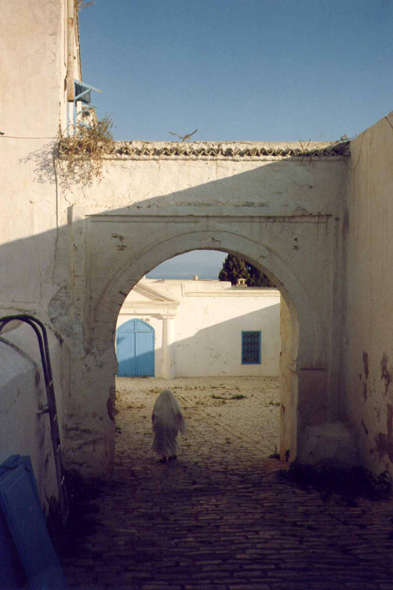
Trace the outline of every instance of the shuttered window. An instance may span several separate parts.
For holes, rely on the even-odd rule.
[[[242,364],[261,364],[261,331],[243,331],[242,334]]]

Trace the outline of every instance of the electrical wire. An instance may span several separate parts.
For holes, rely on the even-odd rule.
[[[35,140],[39,140],[56,139],[56,137],[31,137],[17,136],[13,136],[2,134],[0,134],[0,138],[8,138],[29,140],[30,139]]]
[[[392,129],[393,129],[393,125],[390,121],[388,117],[389,116],[385,116],[385,118]]]
[[[361,158],[362,152],[362,146],[363,140],[368,130],[367,128],[363,133],[361,137],[360,143],[359,154],[358,160],[354,167],[352,167],[352,168],[348,165],[346,160],[344,160],[346,166],[348,170],[352,171],[356,169],[359,164]]]
[[[346,167],[351,171],[355,170],[359,164],[362,153],[362,145],[364,137],[368,130],[367,128],[362,135],[360,146],[360,150],[358,160],[355,166],[351,168],[347,163],[345,160]],[[393,125],[389,119],[388,116],[385,116],[384,118],[393,130]]]

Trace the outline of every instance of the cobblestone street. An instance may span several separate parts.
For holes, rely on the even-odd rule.
[[[76,557],[62,557],[62,564],[71,589],[94,590],[393,590],[393,542],[392,503],[387,501],[372,502],[362,498],[350,506],[336,495],[324,500],[317,491],[305,491],[276,477],[283,464],[269,457],[278,446],[278,381],[273,378],[217,378],[163,380],[157,379],[118,379],[116,455],[114,480],[103,485],[102,493],[96,501],[99,508],[97,530],[88,537],[82,553]],[[188,426],[187,437],[179,437],[178,460],[161,465],[150,449],[152,439],[151,412],[158,393],[165,388],[171,388],[182,407]]]

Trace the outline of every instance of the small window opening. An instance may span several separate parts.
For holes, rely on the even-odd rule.
[[[98,89],[79,80],[74,80],[74,98],[72,110],[72,120],[71,122],[70,110],[68,110],[67,135],[69,135],[71,130],[71,126],[75,127],[77,123],[78,112],[85,114],[95,112],[96,106],[91,103],[91,92],[101,93],[101,90]],[[81,103],[81,108],[78,107],[78,103]]]
[[[261,364],[261,331],[243,331],[242,334],[242,364],[246,365],[255,364]]]

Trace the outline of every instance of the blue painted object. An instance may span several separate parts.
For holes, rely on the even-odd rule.
[[[79,102],[81,102],[85,105],[89,105],[87,107],[96,109],[96,106],[91,103],[91,92],[93,91],[101,94],[101,90],[98,89],[79,80],[74,80],[74,97],[73,108],[72,123],[75,129],[77,122],[77,113],[78,115],[77,104]],[[67,136],[69,136],[72,130],[71,131],[70,111],[68,110],[67,132]]]
[[[118,376],[141,377],[145,377],[154,376],[154,329],[150,325],[143,321],[138,319],[133,319],[120,326],[117,332],[116,346],[119,369]]]
[[[27,588],[27,579],[19,556],[15,544],[13,540],[3,513],[0,509],[0,588],[5,590],[18,590]]]
[[[44,517],[41,507],[30,457],[14,455],[0,466],[0,506],[27,578],[29,590],[68,590],[68,586],[45,525]],[[12,579],[15,575],[11,568],[16,564],[11,562],[4,564],[7,571],[0,574]],[[5,534],[2,541],[9,542],[9,537]],[[10,586],[9,590],[22,587],[20,585]],[[0,588],[9,588],[1,583]],[[8,553],[12,555],[13,549]]]
[[[261,331],[242,331],[242,364],[244,365],[261,364]]]

